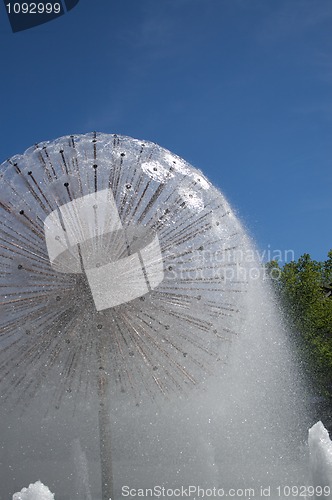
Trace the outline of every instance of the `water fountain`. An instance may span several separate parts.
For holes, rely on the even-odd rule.
[[[1,451],[1,479],[3,500],[37,479],[48,485],[57,500],[119,498],[142,488],[165,487],[172,491],[192,484],[208,490],[214,487],[227,491],[253,488],[257,496],[271,487],[271,498],[280,498],[276,487],[307,483],[307,464],[303,451],[308,425],[304,388],[280,316],[259,264],[253,259],[254,247],[222,194],[197,170],[177,156],[152,143],[120,136],[92,133],[39,144],[2,164],[1,176],[1,339],[0,343]]]

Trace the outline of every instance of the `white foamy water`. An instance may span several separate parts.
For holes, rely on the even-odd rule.
[[[310,454],[310,468],[313,486],[321,486],[327,490],[329,487],[332,493],[332,444],[327,430],[321,421],[312,426],[309,431],[309,439],[308,439]],[[316,495],[317,498],[320,495]]]
[[[30,484],[28,488],[24,487],[21,491],[14,494],[12,500],[55,500],[54,494],[52,494],[48,487],[44,485],[38,480],[35,484]]]

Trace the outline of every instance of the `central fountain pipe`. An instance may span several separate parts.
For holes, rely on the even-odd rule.
[[[111,407],[109,395],[109,387],[110,383],[109,379],[109,375],[107,371],[108,362],[106,354],[105,339],[102,337],[100,341],[99,362],[98,388],[99,406],[98,412],[99,422],[99,433],[101,468],[102,494],[102,500],[114,500],[113,468],[112,467],[111,426],[111,418],[110,409]]]

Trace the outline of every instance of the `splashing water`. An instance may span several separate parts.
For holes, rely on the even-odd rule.
[[[310,454],[310,467],[312,478],[312,483],[315,487],[319,486],[323,488],[323,494],[325,487],[325,491],[331,491],[329,498],[332,497],[332,444],[327,430],[321,422],[321,420],[309,429],[309,440],[308,438]],[[322,496],[322,494],[317,496]]]
[[[35,484],[30,484],[28,488],[24,488],[19,492],[14,494],[12,500],[54,500],[54,495],[50,492],[49,488],[44,485],[38,480]]]
[[[122,488],[165,486],[171,489],[195,485],[205,488],[241,489],[254,488],[254,497],[259,497],[261,487],[272,487],[271,498],[278,498],[275,487],[306,482],[307,471],[303,449],[308,425],[303,388],[289,343],[270,289],[262,279],[262,268],[252,257],[255,249],[222,194],[199,172],[182,159],[155,144],[126,137],[92,133],[39,144],[2,164],[0,185],[2,238],[0,288],[0,378],[3,494],[7,496],[37,475],[56,492],[56,500],[74,499],[78,494],[102,499],[100,476],[112,461],[116,497],[121,497]],[[109,448],[112,439],[112,460],[104,448],[100,465],[100,447]]]

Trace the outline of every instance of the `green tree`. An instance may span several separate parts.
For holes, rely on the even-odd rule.
[[[315,384],[318,384],[322,394],[332,395],[332,296],[328,296],[327,292],[332,280],[332,249],[326,261],[322,262],[312,260],[309,254],[305,254],[295,261],[285,264],[282,268],[276,260],[267,264],[268,271],[275,289],[283,305],[285,313],[291,324],[296,343],[302,357],[307,362]]]

